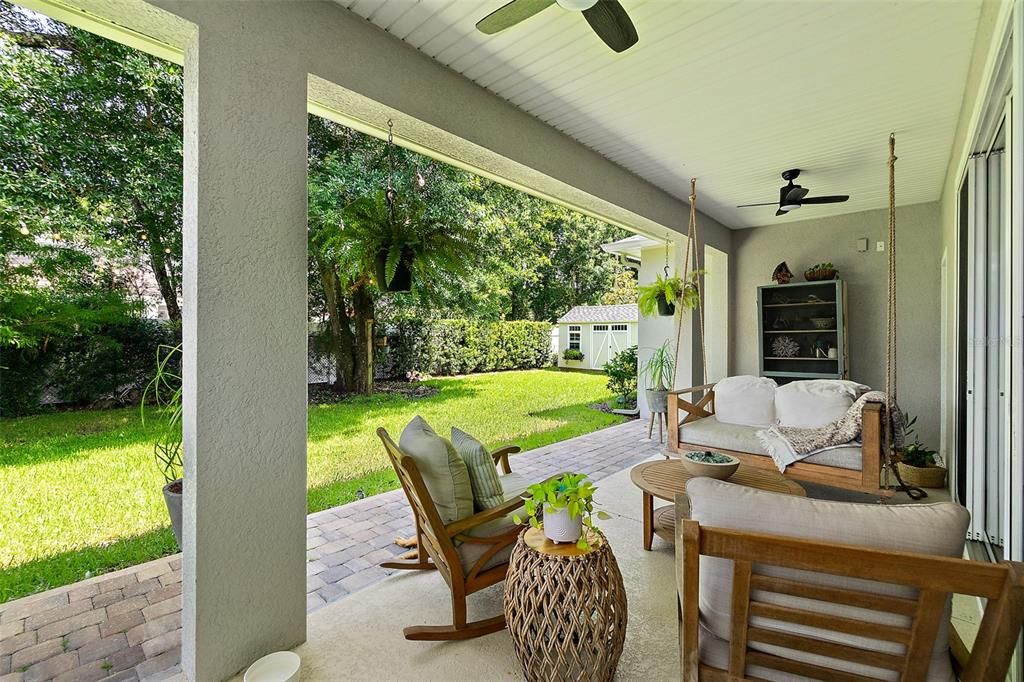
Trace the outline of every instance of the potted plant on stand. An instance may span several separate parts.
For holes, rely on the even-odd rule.
[[[523,496],[525,500],[524,507],[532,527],[542,528],[546,537],[556,543],[575,543],[578,548],[585,551],[590,547],[584,528],[597,529],[593,521],[594,516],[602,520],[611,518],[606,512],[596,510],[593,495],[597,489],[585,474],[567,473],[540,483],[529,486]],[[522,519],[517,515],[512,515],[515,523],[522,523]]]
[[[650,358],[645,362],[640,371],[646,382],[647,387],[646,393],[648,408],[653,412],[667,413],[667,397],[670,390],[675,365],[675,361],[667,339],[659,348],[655,349]]]
[[[144,425],[147,404],[150,400],[162,419],[162,429],[159,437],[154,444],[154,455],[165,481],[163,493],[176,542],[180,549],[182,542],[182,515],[183,455],[181,426],[182,408],[182,397],[181,376],[176,373],[181,351],[180,345],[174,347],[163,345],[158,347],[156,373],[145,389],[140,404],[140,412]]]

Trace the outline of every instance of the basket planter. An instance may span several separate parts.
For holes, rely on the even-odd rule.
[[[945,487],[947,468],[938,466],[916,467],[898,461],[897,465],[900,476],[906,484],[926,488],[941,488]]]
[[[675,303],[668,301],[663,293],[659,293],[657,297],[658,314],[661,316],[674,316],[676,308]]]
[[[826,281],[835,279],[838,273],[837,269],[809,269],[804,272],[806,281]]]

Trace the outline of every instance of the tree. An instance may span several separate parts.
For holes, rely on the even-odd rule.
[[[182,175],[182,76],[180,68],[138,51],[16,8],[5,0],[0,0],[0,173],[0,221],[27,231],[33,238],[55,240],[100,258],[117,260],[124,264],[147,264],[153,272],[171,319],[180,320],[179,290],[180,284]]]
[[[614,276],[611,289],[602,294],[600,301],[602,305],[611,305],[636,303],[638,298],[637,281],[634,270],[625,268],[621,268]]]

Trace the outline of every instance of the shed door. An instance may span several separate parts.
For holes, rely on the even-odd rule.
[[[592,345],[593,351],[593,361],[590,367],[600,368],[622,350],[629,346],[629,332],[627,324],[596,324],[592,326],[593,341]]]

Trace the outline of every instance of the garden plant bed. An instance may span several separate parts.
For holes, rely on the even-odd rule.
[[[159,427],[148,421],[143,427],[136,408],[53,413],[3,421],[0,425],[0,498],[14,503],[0,506],[0,602],[176,552],[161,491],[163,480],[153,460],[152,444]],[[435,394],[415,400],[391,393],[349,397],[341,403],[310,405],[308,420],[308,509],[311,513],[355,500],[359,489],[369,496],[398,486],[373,432],[380,425],[397,434],[415,414],[420,414],[441,432],[456,424],[491,445],[514,442],[529,450],[622,422],[624,418],[590,409],[589,405],[609,399],[604,376],[551,370],[527,370],[428,380],[421,385],[437,390]]]

